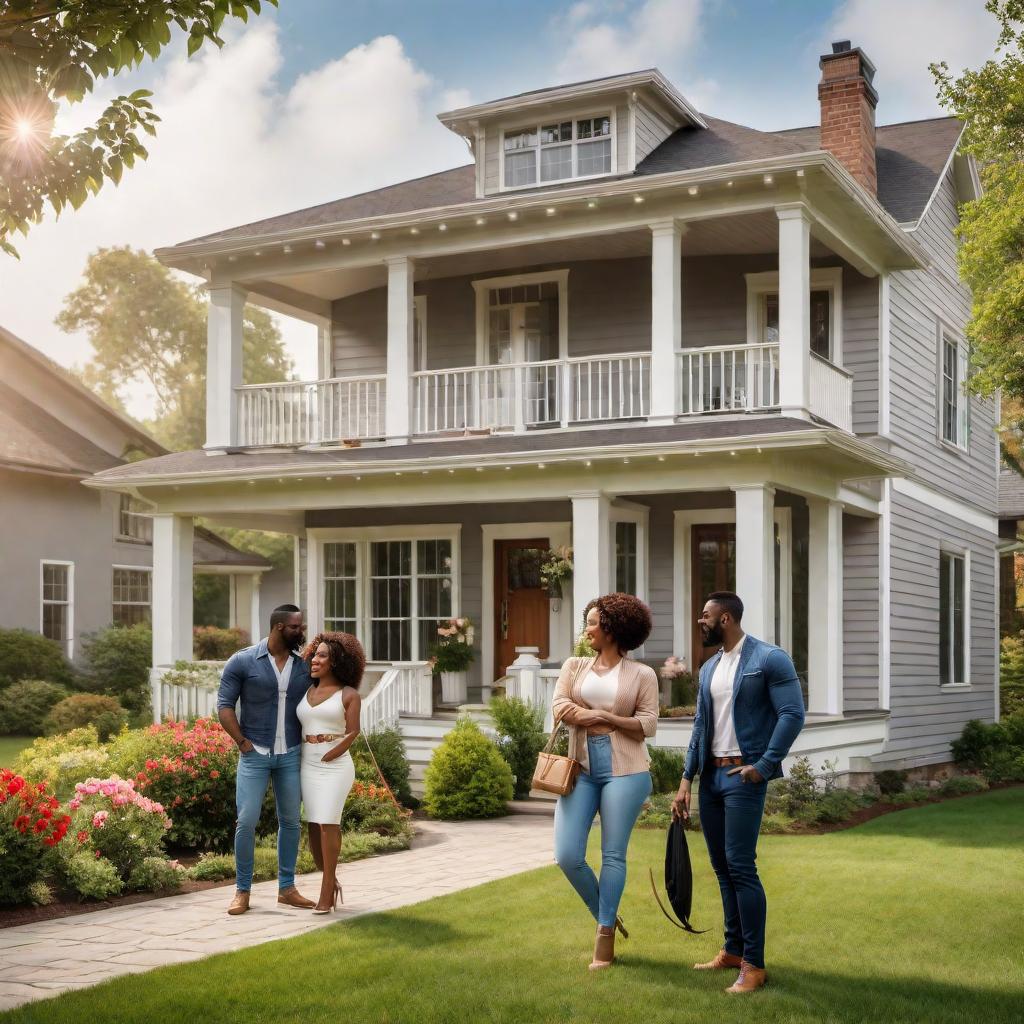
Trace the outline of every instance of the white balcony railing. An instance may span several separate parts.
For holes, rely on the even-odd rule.
[[[572,358],[567,361],[570,421],[579,423],[640,418],[649,415],[650,387],[650,354],[627,353],[605,357]]]
[[[680,415],[686,416],[717,412],[748,412],[776,407],[779,403],[779,344],[745,344],[741,345],[685,349],[678,354],[680,381]]]
[[[809,386],[810,390],[810,411],[816,416],[835,426],[848,431],[852,431],[852,375],[823,358],[812,352],[810,356]]]
[[[338,378],[320,381],[276,383],[240,386],[236,389],[238,400],[238,443],[243,446],[283,445],[384,437],[385,429],[385,376]]]

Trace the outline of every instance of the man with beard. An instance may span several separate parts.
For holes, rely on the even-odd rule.
[[[804,707],[800,684],[791,658],[781,649],[742,632],[743,603],[734,592],[710,593],[698,622],[705,646],[722,646],[701,668],[693,730],[680,787],[672,805],[673,818],[689,818],[692,778],[700,776],[698,798],[701,827],[721,891],[724,913],[725,945],[711,961],[694,965],[695,970],[740,970],[737,979],[726,991],[731,994],[752,992],[766,984],[764,953],[767,900],[756,870],[756,847],[769,779],[782,777],[781,765],[804,722]]]
[[[226,663],[220,682],[217,703],[219,720],[240,750],[236,784],[237,815],[234,847],[236,866],[236,893],[227,911],[231,916],[248,912],[254,864],[255,831],[268,785],[272,781],[278,822],[278,904],[308,909],[315,905],[295,888],[294,877],[300,837],[300,760],[302,736],[296,709],[311,683],[307,664],[299,654],[306,634],[300,608],[290,604],[277,607],[270,616],[270,636],[234,654]],[[235,714],[236,701],[240,705],[241,721]]]

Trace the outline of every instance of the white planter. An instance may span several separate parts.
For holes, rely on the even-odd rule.
[[[468,695],[468,672],[441,672],[441,699],[443,703],[460,705],[466,703]]]

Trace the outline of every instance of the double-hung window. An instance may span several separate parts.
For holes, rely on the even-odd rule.
[[[139,541],[145,543],[152,543],[152,519],[150,515],[144,513],[140,504],[137,500],[126,494],[120,494],[120,500],[118,526],[118,535],[120,539]]]
[[[356,544],[351,542],[325,543],[323,550],[323,574],[324,596],[323,614],[324,628],[329,631],[337,631],[358,634],[358,577]]]
[[[940,557],[939,600],[939,672],[941,685],[964,685],[967,681],[967,572],[967,560],[966,555],[942,551]]]
[[[127,626],[150,621],[151,615],[151,569],[145,568],[115,567],[113,568],[112,589],[112,621],[114,625]]]
[[[609,113],[595,116],[537,124],[506,130],[503,135],[504,188],[513,188],[610,174],[612,169],[612,120]]]
[[[41,593],[40,630],[42,635],[60,644],[69,658],[73,655],[73,626],[74,562],[42,561],[41,566]]]
[[[942,440],[963,448],[967,448],[969,431],[969,403],[964,391],[968,366],[967,345],[942,330],[940,334],[940,427]]]

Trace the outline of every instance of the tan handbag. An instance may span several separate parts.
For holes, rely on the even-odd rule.
[[[539,755],[532,782],[532,788],[560,795],[566,795],[572,792],[581,768],[580,762],[570,757],[551,753],[562,723],[557,723],[553,729],[548,742]]]

